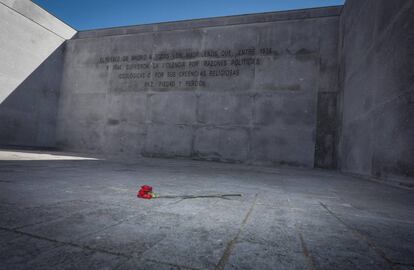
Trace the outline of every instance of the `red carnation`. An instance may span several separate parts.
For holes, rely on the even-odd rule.
[[[180,198],[184,199],[203,198],[225,198],[235,196],[242,196],[242,194],[221,194],[201,195],[160,195],[153,192],[153,188],[152,187],[144,184],[138,192],[136,197],[144,199],[163,198]]]
[[[152,187],[147,185],[143,185],[142,187],[141,185],[141,190],[145,192],[152,192],[153,188]]]
[[[152,192],[152,187],[147,185],[141,186],[141,189],[138,191],[137,196],[138,197],[144,199],[152,199],[154,194]]]

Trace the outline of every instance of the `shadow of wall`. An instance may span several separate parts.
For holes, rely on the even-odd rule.
[[[55,143],[56,117],[58,105],[59,91],[61,81],[63,64],[63,58],[65,43],[63,43],[4,100],[0,105],[0,145],[5,146],[22,146],[45,147],[54,147]]]

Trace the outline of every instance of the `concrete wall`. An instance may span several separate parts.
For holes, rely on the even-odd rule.
[[[134,156],[181,157],[236,162],[298,165],[307,167],[338,168],[345,172],[398,181],[414,176],[414,110],[413,106],[414,56],[414,2],[407,0],[390,1],[382,0],[348,0],[343,11],[337,7],[226,17],[78,32],[72,40],[75,31],[30,1],[0,0],[0,58],[4,64],[0,65],[0,145],[47,146],[58,146],[65,150]]]
[[[80,32],[75,38],[67,42],[58,120],[58,145],[63,149],[75,151],[140,156],[184,157],[198,159],[307,166],[334,167],[336,163],[335,154],[335,129],[323,127],[336,124],[337,60],[339,17],[340,7],[217,18]]]
[[[0,57],[1,61],[0,70],[0,145],[52,146],[55,141],[55,123],[57,112],[57,104],[63,64],[63,43],[77,32],[30,1],[0,0]]]
[[[414,177],[414,44],[414,2],[409,0],[390,1],[386,0],[348,0],[341,16],[341,33],[340,58],[341,65],[340,82],[341,90],[342,126],[340,130],[340,166],[343,171],[363,175],[376,177],[391,180],[404,180],[408,176]]]

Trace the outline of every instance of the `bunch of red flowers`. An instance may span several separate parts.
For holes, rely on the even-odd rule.
[[[139,191],[138,190],[137,196],[138,198],[147,199],[151,199],[153,198],[155,194],[152,192],[153,188],[152,187],[147,185],[143,185]]]
[[[242,196],[242,194],[221,194],[201,195],[160,195],[156,193],[153,192],[153,188],[151,186],[147,185],[143,185],[138,192],[137,195],[138,198],[146,199],[161,198],[179,198],[184,199],[205,198],[224,198],[238,196]]]

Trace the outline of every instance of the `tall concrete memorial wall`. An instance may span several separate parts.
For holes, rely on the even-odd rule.
[[[67,42],[61,91],[57,134],[59,147],[69,150],[138,156],[181,157],[209,160],[239,162],[331,167],[335,166],[335,128],[337,80],[337,51],[340,7],[217,18],[80,32],[75,37]]]
[[[30,1],[0,0],[0,145],[46,146],[71,151],[128,157],[179,157],[218,161],[330,168],[336,168],[345,172],[377,178],[404,181],[414,176],[414,46],[414,2],[407,0],[347,0],[345,7],[333,7],[226,17],[77,32]]]
[[[55,145],[56,119],[60,85],[63,66],[63,43],[77,32],[30,1],[20,0],[0,0],[0,141],[0,145],[27,146],[51,146]]]
[[[339,157],[341,169],[346,172],[403,182],[414,175],[414,1],[400,0],[396,1],[378,0],[348,0],[341,15],[340,75],[341,119]]]

